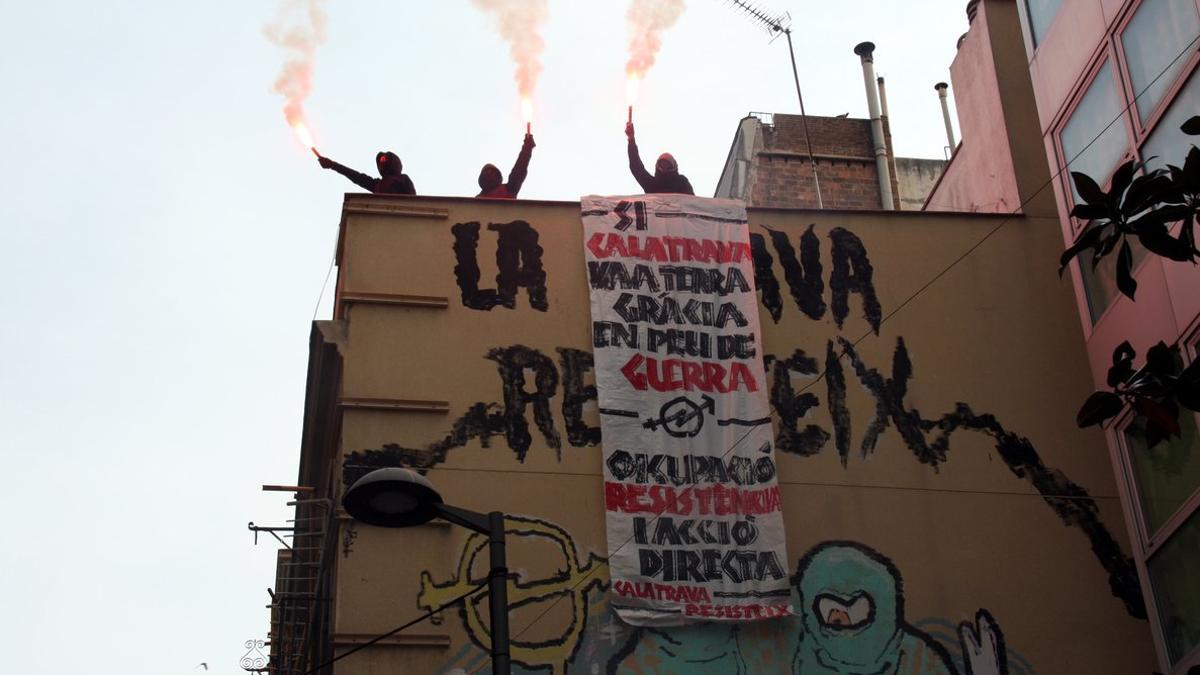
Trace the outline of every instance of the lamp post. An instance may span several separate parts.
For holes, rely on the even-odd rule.
[[[510,675],[507,586],[504,516],[499,510],[484,514],[445,504],[431,482],[416,472],[401,468],[385,468],[372,471],[358,479],[347,491],[343,499],[343,507],[355,519],[364,523],[383,527],[400,528],[423,524],[435,518],[440,518],[487,536],[490,556],[489,589],[492,671],[493,675]]]

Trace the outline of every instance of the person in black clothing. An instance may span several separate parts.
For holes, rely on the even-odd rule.
[[[415,195],[415,189],[411,180],[407,175],[402,173],[402,164],[396,153],[380,151],[376,156],[376,164],[381,178],[375,178],[349,168],[323,156],[318,157],[320,166],[325,169],[331,169],[344,176],[357,185],[373,193],[380,194],[392,194]]]
[[[481,190],[476,198],[515,199],[518,194],[527,175],[528,166],[535,143],[531,134],[526,133],[523,145],[516,162],[509,174],[507,183],[502,182],[503,178],[499,169],[491,164],[485,164],[478,177],[478,183]]]
[[[694,195],[694,190],[686,177],[679,173],[677,164],[673,156],[668,153],[661,154],[656,163],[654,176],[647,171],[641,159],[635,139],[633,123],[626,123],[626,133],[628,140],[628,154],[630,171],[646,194],[667,193],[673,193]]]

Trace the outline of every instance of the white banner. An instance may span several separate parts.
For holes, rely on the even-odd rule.
[[[587,196],[582,201],[585,253],[590,291],[593,347],[603,443],[607,530],[613,606],[622,619],[633,625],[669,625],[698,620],[752,620],[791,615],[789,575],[764,370],[752,258],[744,203],[671,194],[622,197]]]

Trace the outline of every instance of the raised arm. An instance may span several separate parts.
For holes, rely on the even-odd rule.
[[[519,192],[527,175],[528,166],[535,143],[531,134],[526,134],[522,148],[514,165],[509,174],[507,184],[508,191],[511,197],[515,198]]]
[[[331,169],[342,175],[360,187],[370,192],[374,192],[378,184],[378,179],[372,177],[349,168],[326,157],[319,157],[319,162],[322,168]]]
[[[630,122],[626,127],[626,133],[628,140],[628,147],[627,147],[630,171],[644,191],[649,192],[653,186],[652,177],[646,169],[641,159],[635,139],[633,126]]]

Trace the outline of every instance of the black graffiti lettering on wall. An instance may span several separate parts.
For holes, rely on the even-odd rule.
[[[561,442],[551,412],[550,403],[558,388],[558,372],[550,358],[539,351],[520,345],[491,349],[486,358],[497,362],[502,385],[506,437],[510,448],[515,451],[518,461],[523,461],[532,441],[525,415],[527,406],[532,404],[535,423],[543,435],[548,446],[556,450],[557,459],[561,460]],[[534,392],[526,391],[526,369],[532,371],[534,378]]]
[[[482,447],[489,448],[491,436],[503,435],[517,460],[523,462],[532,442],[526,411],[532,405],[535,423],[549,447],[554,448],[561,460],[561,440],[550,411],[550,402],[557,392],[559,373],[551,358],[538,350],[521,345],[492,349],[483,357],[498,363],[502,403],[476,402],[452,425],[451,433],[423,448],[412,448],[389,442],[380,448],[349,452],[343,462],[343,482],[348,485],[372,469],[396,466],[417,469],[429,469],[445,462],[451,450],[465,446],[474,439],[479,439]],[[584,374],[594,366],[591,352],[559,347],[564,393],[562,411],[570,445],[577,447],[600,444],[600,428],[588,426],[583,420],[583,405],[590,400],[596,400],[595,386],[584,384]],[[527,391],[526,369],[533,373],[533,391]]]
[[[1046,467],[1030,441],[1004,429],[992,415],[975,415],[967,405],[960,402],[955,411],[937,420],[928,420],[906,405],[907,383],[913,376],[913,366],[903,338],[897,338],[890,379],[864,363],[851,342],[839,337],[837,341],[860,382],[873,396],[877,405],[860,447],[863,457],[874,451],[881,434],[894,424],[904,444],[919,462],[935,467],[947,460],[951,435],[958,429],[975,430],[992,436],[998,453],[1013,474],[1029,482],[1067,526],[1078,528],[1085,534],[1098,561],[1108,573],[1112,594],[1123,602],[1130,616],[1146,618],[1144,602],[1138,587],[1135,566],[1100,519],[1098,507],[1085,489],[1069,480],[1062,472]],[[817,439],[828,439],[828,431],[811,424],[803,434],[797,433],[798,422],[817,402],[814,396],[796,395],[790,381],[790,373],[815,374],[817,363],[799,350],[788,360],[767,359],[775,367],[770,401],[780,421],[775,447],[786,453],[804,456],[813,455]],[[848,462],[851,424],[846,402],[846,382],[839,355],[832,340],[827,345],[825,376],[837,451],[845,467]],[[931,443],[927,438],[927,433],[937,428],[942,433]]]
[[[780,295],[780,285],[772,270],[774,260],[766,248],[764,238],[761,234],[751,233],[750,240],[755,280],[755,285],[759,292],[761,304],[766,308],[774,322],[778,323],[782,316],[783,307]]]
[[[478,264],[479,222],[458,223],[450,228],[454,238],[453,249],[456,259],[455,274],[464,306],[472,309],[489,311],[498,305],[515,310],[518,289],[523,287],[527,290],[530,306],[540,311],[547,311],[548,307],[545,271],[542,264],[543,248],[538,244],[539,233],[525,221],[518,220],[508,223],[489,223],[488,229],[497,233],[496,263],[498,271],[495,289],[479,289],[481,273]]]
[[[947,460],[951,435],[960,428],[981,432],[993,437],[997,452],[1012,473],[1030,483],[1066,526],[1079,528],[1088,539],[1094,554],[1108,574],[1111,591],[1125,606],[1128,613],[1137,618],[1146,618],[1146,610],[1132,559],[1124,554],[1115,539],[1100,519],[1098,506],[1087,490],[1071,481],[1060,471],[1046,467],[1030,441],[1007,430],[990,414],[976,415],[967,404],[959,403],[954,411],[937,420],[923,419],[917,410],[906,408],[907,381],[912,377],[912,365],[902,338],[898,338],[893,360],[893,378],[885,379],[874,369],[865,366],[849,342],[838,338],[860,380],[876,398],[877,411],[863,444],[864,454],[870,450],[890,420],[896,427],[906,446],[921,463],[936,467]],[[928,442],[925,433],[935,429],[942,432],[932,443]]]
[[[850,414],[846,401],[846,385],[844,372],[839,358],[834,349],[833,342],[829,341],[827,345],[826,356],[826,370],[825,374],[831,419],[834,427],[835,445],[843,467],[847,466],[848,460],[851,435]]]
[[[862,241],[850,231],[840,227],[835,227],[828,233],[832,243],[832,267],[830,281],[832,314],[838,327],[841,328],[849,312],[848,296],[851,292],[861,294],[864,316],[877,336],[882,318],[881,306],[877,298],[873,282],[873,269]]]
[[[853,293],[861,296],[864,318],[877,335],[882,318],[882,310],[873,283],[873,269],[864,244],[855,234],[841,227],[830,229],[832,267],[829,282],[831,297],[830,307],[836,324],[840,329],[849,314],[849,296]],[[824,298],[823,268],[820,257],[820,242],[811,224],[801,236],[799,256],[785,232],[766,228],[776,252],[794,303],[805,316],[815,320],[824,318],[827,308]],[[762,304],[776,323],[780,322],[783,312],[779,282],[773,269],[774,260],[767,250],[764,236],[751,233],[750,238],[756,282]]]
[[[490,448],[490,437],[505,434],[506,417],[497,404],[480,402],[471,405],[465,413],[452,424],[451,430],[445,437],[422,448],[409,448],[393,443],[383,444],[381,448],[356,451],[347,454],[343,461],[343,483],[348,486],[373,469],[392,467],[404,467],[416,469],[427,469],[445,462],[450,451],[464,446],[472,440],[479,439],[481,447]]]
[[[898,338],[893,358],[892,378],[885,378],[876,369],[868,367],[859,357],[852,343],[840,337],[827,343],[824,375],[835,439],[835,446],[843,466],[848,465],[851,433],[851,418],[846,402],[846,382],[841,356],[845,354],[858,379],[875,400],[874,416],[864,433],[860,448],[862,458],[873,452],[882,433],[894,422],[907,447],[911,449],[921,462],[935,467],[946,458],[928,445],[922,429],[923,420],[917,411],[907,409],[902,401],[907,393],[907,382],[912,376],[912,367],[903,338]],[[768,355],[768,363],[774,362],[771,403],[781,422],[775,445],[784,452],[805,456],[816,454],[829,438],[829,432],[816,425],[808,425],[803,434],[797,432],[798,421],[820,402],[810,391],[796,395],[791,382],[791,372],[807,375],[818,375],[817,361],[798,350],[789,359],[781,361]]]
[[[592,352],[562,347],[557,349],[559,354],[563,380],[563,392],[562,413],[569,443],[575,447],[600,444],[600,427],[589,426],[583,419],[583,407],[588,401],[597,400],[597,391],[594,384],[585,384],[584,375],[595,367]]]
[[[776,437],[776,447],[786,452],[803,456],[811,456],[819,453],[831,435],[826,430],[815,424],[809,424],[800,430],[799,424],[820,402],[816,394],[807,391],[797,395],[792,383],[791,372],[812,377],[818,374],[817,360],[807,356],[803,350],[797,349],[787,359],[777,359],[771,356],[766,356],[766,365],[773,375],[773,382],[770,389],[770,403],[775,410],[779,421]]]
[[[793,299],[800,310],[807,316],[813,319],[821,319],[826,311],[826,304],[823,298],[824,284],[822,277],[823,270],[820,258],[820,240],[814,232],[814,225],[810,224],[808,228],[801,236],[800,243],[801,251],[799,260],[785,232],[767,229],[777,252]]]
[[[1094,555],[1108,573],[1112,591],[1133,617],[1146,618],[1145,605],[1139,591],[1135,566],[1100,519],[1097,505],[1085,489],[1069,480],[1061,471],[1046,467],[1029,440],[1007,431],[992,415],[973,413],[968,405],[960,402],[954,412],[935,420],[923,418],[917,410],[906,407],[907,384],[914,370],[903,339],[897,340],[889,379],[864,363],[850,342],[840,339],[827,342],[825,370],[826,388],[836,450],[844,466],[848,464],[852,422],[846,400],[846,378],[840,358],[844,352],[856,377],[877,401],[874,415],[861,447],[864,455],[872,451],[887,428],[894,424],[905,446],[920,463],[935,467],[948,460],[951,436],[961,428],[991,435],[999,455],[1013,474],[1031,484],[1066,526],[1077,528],[1087,537]],[[552,359],[534,348],[516,345],[490,350],[485,357],[498,363],[503,404],[476,402],[452,426],[449,435],[423,448],[409,448],[390,443],[379,448],[349,452],[344,459],[343,478],[347,485],[371,469],[393,465],[426,470],[445,462],[450,451],[465,446],[476,438],[485,449],[493,436],[504,435],[516,459],[523,462],[532,443],[526,412],[532,406],[534,423],[561,460],[561,442],[550,411],[551,400],[557,392],[559,374]],[[801,430],[798,423],[819,401],[797,392],[788,380],[790,373],[812,374],[816,361],[798,350],[785,360],[766,356],[775,378],[769,400],[781,422],[775,445],[784,453],[810,456],[824,447],[830,432],[815,425]],[[584,374],[593,367],[590,353],[560,347],[564,391],[563,412],[569,443],[576,448],[600,443],[600,429],[586,425],[582,418],[583,404],[595,398],[595,386],[583,384]],[[533,372],[533,391],[527,391],[526,370]],[[936,431],[939,435],[930,442],[927,435]]]
[[[903,338],[897,338],[897,344],[893,357],[892,378],[884,378],[877,370],[867,367],[859,357],[852,343],[839,336],[838,341],[862,384],[871,392],[876,401],[875,417],[868,426],[861,445],[862,457],[874,451],[879,437],[889,424],[889,420],[894,423],[906,445],[922,463],[936,467],[939,463],[945,461],[945,453],[937,451],[926,442],[922,427],[924,421],[917,411],[906,408],[903,400],[907,394],[907,382],[912,376],[912,366]]]
[[[925,420],[922,425],[927,429],[937,429],[940,433],[930,447],[944,459],[949,448],[950,436],[960,428],[984,433],[993,438],[997,452],[1014,475],[1027,481],[1037,490],[1066,526],[1078,528],[1086,534],[1094,554],[1108,573],[1111,593],[1123,602],[1128,613],[1135,618],[1147,619],[1145,602],[1141,593],[1133,560],[1123,552],[1119,544],[1101,520],[1098,506],[1085,489],[1072,481],[1061,471],[1046,467],[1030,441],[1007,430],[991,414],[976,414],[965,403],[959,403],[954,411],[935,421]]]

